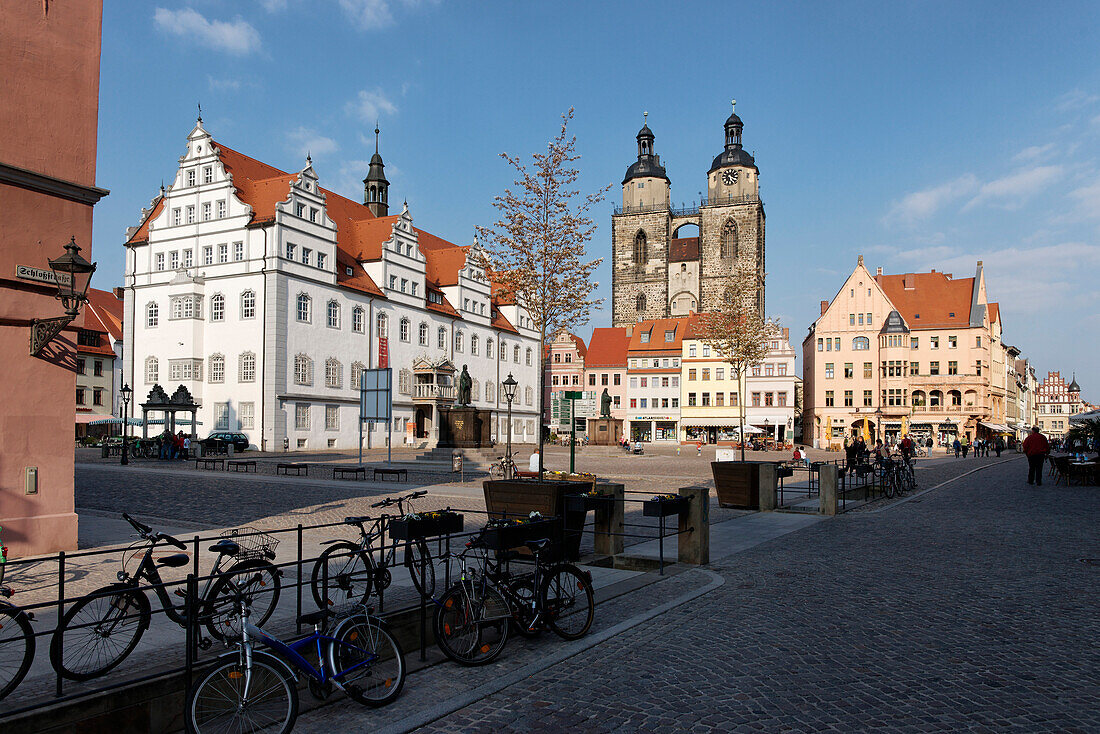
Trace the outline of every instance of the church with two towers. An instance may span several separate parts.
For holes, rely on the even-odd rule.
[[[674,317],[715,309],[724,297],[724,279],[738,266],[755,272],[759,278],[758,309],[764,311],[765,215],[759,192],[759,172],[753,157],[742,146],[743,121],[734,111],[724,123],[724,149],[714,158],[707,175],[707,195],[696,207],[674,208],[670,196],[671,183],[654,149],[654,134],[646,123],[637,135],[638,160],[630,165],[622,182],[622,207],[616,207],[612,218],[612,299],[614,327],[629,326],[643,320]]]

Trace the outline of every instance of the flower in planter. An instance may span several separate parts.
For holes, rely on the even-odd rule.
[[[675,494],[669,493],[659,494],[655,495],[652,499],[654,501],[661,502],[675,500],[680,498],[680,496]]]

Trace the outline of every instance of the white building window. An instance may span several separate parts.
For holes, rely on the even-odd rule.
[[[210,319],[214,322],[221,322],[225,320],[225,297],[221,294],[216,294],[211,299]]]
[[[464,337],[463,332],[459,330],[455,332],[454,343],[454,348],[456,352],[462,352],[464,349],[463,341],[464,343]]]
[[[331,300],[327,303],[326,314],[326,323],[329,328],[340,328],[340,306],[336,300]]]
[[[494,398],[495,386],[493,381],[487,379],[485,386],[485,400],[490,403],[494,402]]]
[[[194,169],[191,169],[186,172],[187,186],[194,186],[196,182],[196,174]]]
[[[311,222],[317,222],[318,214],[319,212],[317,208],[311,207],[310,209],[309,218]]]
[[[175,296],[170,299],[170,307],[171,309],[170,318],[174,320],[179,319],[202,318],[201,311],[201,301],[199,296],[189,295]]]
[[[255,402],[242,402],[238,404],[239,430],[245,430],[254,429],[255,425]]]
[[[304,218],[305,209],[305,205],[302,203],[296,203],[295,212],[296,210],[296,216],[301,217],[299,218]]]
[[[325,405],[325,426],[326,430],[334,431],[339,429],[339,405]]]
[[[251,290],[246,290],[241,295],[241,302],[240,315],[242,319],[251,319],[255,317],[256,313],[256,299],[255,292]]]
[[[188,381],[193,380],[198,381],[202,381],[202,360],[198,359],[175,359],[169,361],[169,380],[174,381]]]
[[[491,338],[487,338],[485,348],[485,355],[488,359],[492,359],[494,352],[494,340]]]
[[[309,430],[310,426],[310,403],[295,403],[295,430]]]
[[[203,180],[204,184],[212,183],[213,177],[213,170],[212,166],[207,166],[203,168]]]
[[[445,349],[447,344],[446,327],[439,327],[437,334],[437,345],[439,349]]]
[[[156,357],[151,356],[146,358],[145,363],[145,380],[146,384],[153,384],[159,382],[159,363]]]
[[[402,342],[410,342],[410,337],[411,326],[409,318],[402,318],[399,323],[399,337]]]
[[[154,267],[156,271],[163,271],[165,268],[165,257],[163,253],[157,253],[154,258],[155,263]]]
[[[214,260],[213,250],[213,246],[208,245],[203,247],[203,264],[208,266],[213,264]]]
[[[225,243],[219,243],[218,246],[218,263],[224,263],[228,262],[228,245]]]
[[[359,333],[363,333],[364,329],[364,319],[365,313],[363,308],[359,306],[353,307],[352,316],[352,331]]]
[[[146,307],[146,322],[147,328],[154,328],[158,326],[159,322],[159,306],[154,302],[149,302]]]
[[[428,326],[426,322],[421,322],[418,327],[418,345],[427,347],[428,342]]]
[[[362,380],[361,377],[364,370],[364,365],[360,362],[357,361],[352,363],[351,368],[351,387],[356,390],[360,388]]]
[[[188,268],[192,267],[193,263],[193,252],[191,249],[183,250],[183,267]]]
[[[215,412],[215,421],[214,430],[229,430],[229,404],[224,402],[214,404]]]
[[[533,351],[530,347],[526,349],[526,366],[532,366]]]
[[[479,337],[476,335],[472,335],[470,341],[470,351],[471,355],[477,356],[479,353]]]
[[[179,267],[179,256],[178,251],[171,251],[169,254],[170,270],[177,270]]]
[[[521,350],[517,344],[513,349],[513,363],[519,364],[520,360],[520,356]]]
[[[529,386],[525,388],[525,404],[529,406],[533,405],[534,395],[534,388]]]
[[[290,260],[294,260],[295,256],[295,250],[296,246],[292,243],[286,243],[286,258]]]
[[[305,294],[298,294],[296,301],[296,313],[297,321],[307,323],[311,322],[311,300],[309,296]]]
[[[202,207],[202,221],[209,221],[212,217],[212,206],[211,202],[205,202],[201,205]]]
[[[316,267],[320,269],[325,269],[325,254],[319,252],[316,256]]]
[[[172,209],[172,224],[176,226],[181,225],[182,214],[181,209],[177,207]]]
[[[195,221],[195,206],[191,205],[186,207],[186,224],[193,224]]]
[[[388,319],[387,315],[383,313],[379,313],[376,320],[377,338],[388,338]]]
[[[475,402],[480,401],[480,382],[475,378],[471,380],[471,400]]]
[[[499,347],[499,357],[500,361],[506,361],[507,357],[507,348],[505,343],[501,340]]]
[[[225,200],[219,200],[216,205],[217,207],[217,218],[221,219],[226,217],[227,205]]]
[[[239,382],[254,382],[256,378],[256,355],[251,352],[243,352],[239,358]]]
[[[223,355],[219,354],[215,354],[210,357],[208,379],[210,383],[223,383],[225,380],[225,359]]]
[[[298,354],[294,360],[294,376],[295,384],[302,385],[312,385],[313,377],[312,379],[313,365],[312,360],[306,355]]]
[[[240,261],[244,259],[244,245],[243,241],[238,241],[233,243],[233,249],[234,253],[233,257],[235,261]]]
[[[309,265],[311,259],[312,249],[303,247],[301,254],[301,262],[304,264]]]
[[[399,372],[398,391],[400,394],[407,395],[411,393],[412,374],[410,370],[406,369],[401,369]]]
[[[325,381],[326,387],[333,388],[340,388],[342,385],[342,365],[335,359],[329,358],[325,364]]]

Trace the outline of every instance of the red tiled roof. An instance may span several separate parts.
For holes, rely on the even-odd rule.
[[[493,327],[516,334],[520,333],[518,331],[503,314],[499,309],[493,308],[493,315],[491,323]]]
[[[991,324],[999,321],[999,303],[995,302],[988,304],[989,316]]]
[[[937,328],[969,325],[971,303],[975,278],[953,279],[940,271],[927,273],[876,275],[875,279],[911,329]],[[905,285],[907,281],[913,286],[907,289]]]
[[[420,251],[424,254],[426,261],[426,278],[439,287],[457,285],[459,272],[465,265],[468,246],[460,246],[415,227]]]
[[[435,303],[428,299],[427,293],[425,299],[426,307],[428,310],[454,317],[460,317],[460,315],[449,302],[445,294],[437,289],[433,288],[429,288],[428,293],[435,292],[441,299],[442,303]]]
[[[120,341],[123,337],[122,329],[123,321],[123,301],[117,298],[112,292],[89,288],[86,293],[90,308],[86,309],[86,313],[92,313],[101,330],[110,334],[113,339]],[[86,316],[86,324],[90,323]],[[96,328],[89,325],[87,328]]]
[[[670,241],[669,250],[669,262],[695,261],[700,259],[700,252],[699,237],[693,237],[691,238],[675,238]]]
[[[148,228],[149,224],[154,218],[160,214],[164,206],[164,197],[159,197],[155,205],[138,227],[134,233],[124,244],[129,245],[148,242]]]
[[[594,329],[588,348],[585,363],[586,367],[604,366],[609,367],[625,367],[627,363],[627,351],[630,339],[626,334],[626,329],[621,327],[601,327]]]
[[[694,315],[676,318],[652,320],[638,322],[635,326],[628,345],[628,351],[643,351],[648,352],[673,350],[680,351],[684,335]],[[670,341],[665,341],[664,331],[675,330],[674,339]],[[649,343],[642,343],[641,338],[642,334],[648,332],[652,335]]]

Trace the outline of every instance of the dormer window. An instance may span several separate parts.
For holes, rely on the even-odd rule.
[[[640,343],[649,343],[650,341],[651,332],[646,332],[640,333]]]
[[[351,266],[347,266],[346,268],[345,266],[345,272],[347,276],[352,276],[353,274],[353,269]]]
[[[300,218],[304,217],[305,206],[301,203],[296,203],[296,215]]]
[[[438,292],[434,291],[428,291],[428,301],[431,303],[442,305],[443,301],[442,294]]]
[[[674,341],[675,335],[675,330],[665,330],[665,342],[670,342]]]

